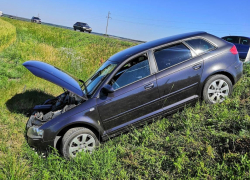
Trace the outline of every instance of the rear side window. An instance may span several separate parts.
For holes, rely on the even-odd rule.
[[[241,38],[240,40],[240,44],[246,45],[250,45],[250,40],[247,38]]]
[[[193,39],[185,41],[185,42],[193,48],[197,54],[201,54],[205,52],[211,51],[211,50],[215,49],[215,47],[206,41],[202,39]]]
[[[181,44],[178,44],[162,48],[155,51],[154,54],[158,68],[159,72],[160,71],[174,65],[182,62],[186,60],[191,58],[192,56],[190,49],[187,48],[184,44],[180,43]]]
[[[239,43],[239,38],[237,37],[224,37],[223,39],[229,42],[234,43]]]

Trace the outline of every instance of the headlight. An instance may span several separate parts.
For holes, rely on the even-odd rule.
[[[42,138],[43,136],[44,131],[40,129],[38,128],[40,127],[36,127],[35,126],[31,127],[28,129],[27,136],[31,138]]]

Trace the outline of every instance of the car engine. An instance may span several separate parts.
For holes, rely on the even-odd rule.
[[[26,127],[27,129],[32,126],[40,126],[52,119],[69,110],[77,106],[83,102],[84,100],[73,93],[67,91],[53,99],[49,99],[45,101],[43,105],[37,105],[32,109],[34,110],[27,123]]]

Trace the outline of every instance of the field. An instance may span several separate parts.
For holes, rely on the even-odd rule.
[[[250,125],[250,64],[245,64],[243,77],[236,85],[232,96],[221,104],[211,105],[199,102],[194,106],[187,106],[184,110],[167,117],[160,117],[153,122],[137,129],[132,129],[127,133],[102,143],[100,148],[90,155],[83,153],[73,160],[65,160],[55,151],[45,158],[35,152],[30,148],[25,140],[25,126],[31,107],[63,92],[60,87],[36,77],[23,67],[22,63],[28,60],[40,60],[56,66],[80,78],[85,79],[112,54],[136,44],[78,32],[4,18],[0,18],[0,101],[0,179],[231,179],[250,179],[250,135],[249,131]]]

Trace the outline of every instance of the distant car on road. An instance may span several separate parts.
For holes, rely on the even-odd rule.
[[[76,22],[73,26],[73,27],[75,31],[78,30],[82,31],[82,32],[86,31],[90,33],[91,33],[92,29],[87,23],[80,22]]]
[[[41,24],[41,19],[38,17],[34,17],[34,15],[31,19],[31,22]]]
[[[250,43],[250,39],[249,37],[237,36],[226,36],[221,38],[223,39],[234,44],[235,44],[235,45],[237,49],[239,54],[239,58],[242,60],[245,60],[249,51]]]

